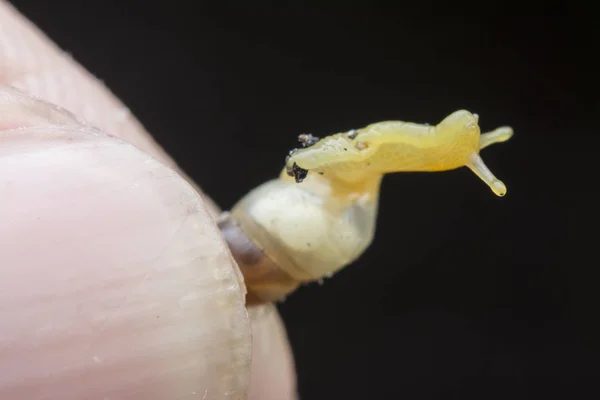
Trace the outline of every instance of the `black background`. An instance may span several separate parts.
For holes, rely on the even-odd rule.
[[[499,199],[466,168],[438,174],[397,174],[384,178],[377,234],[373,245],[359,261],[323,284],[304,287],[280,306],[295,354],[302,399],[353,399],[392,398],[411,399],[488,398],[536,399],[564,388],[568,399],[587,376],[599,377],[598,283],[597,204],[598,72],[597,15],[572,3],[535,5],[483,2],[478,5],[398,3],[392,8],[357,2],[317,7],[304,1],[274,8],[253,1],[252,6],[230,3],[218,10],[193,1],[150,2],[129,0],[57,1],[14,0],[15,5],[95,75],[102,79],[132,110],[175,159],[221,207],[227,208],[253,187],[277,175],[298,133],[310,132],[319,136],[389,119],[435,123],[460,107],[478,113],[483,131],[510,124],[516,130],[512,140],[481,153],[491,170],[508,185],[508,196]]]

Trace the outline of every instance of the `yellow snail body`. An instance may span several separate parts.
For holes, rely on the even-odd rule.
[[[486,167],[479,155],[480,150],[491,144],[506,141],[512,136],[512,128],[502,127],[485,134],[480,133],[477,115],[461,110],[452,114],[435,126],[395,121],[388,121],[372,124],[364,128],[332,135],[319,140],[309,135],[300,135],[304,148],[291,151],[281,176],[254,189],[239,201],[230,212],[222,215],[219,226],[243,274],[248,290],[247,301],[249,305],[280,300],[297,288],[301,283],[319,280],[333,274],[354,261],[369,247],[374,235],[380,185],[383,175],[387,173],[406,171],[442,171],[467,166],[489,186],[496,195],[504,196],[507,188]]]

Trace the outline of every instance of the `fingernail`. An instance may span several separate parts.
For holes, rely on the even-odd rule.
[[[248,386],[250,358],[250,327],[243,301],[229,257],[211,218],[205,210],[197,193],[174,172],[131,146],[76,125],[51,126],[38,123],[28,125],[25,116],[18,127],[0,134],[0,305],[3,321],[0,332],[0,398],[37,398],[41,393],[48,398],[76,399],[89,398],[118,398],[139,399],[195,398],[206,393],[208,399],[242,398]],[[5,102],[17,113],[14,99]]]

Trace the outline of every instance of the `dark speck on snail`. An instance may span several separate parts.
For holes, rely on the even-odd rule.
[[[319,138],[314,136],[311,134],[302,134],[298,136],[298,141],[302,144],[303,148],[306,148],[312,146],[318,142]]]

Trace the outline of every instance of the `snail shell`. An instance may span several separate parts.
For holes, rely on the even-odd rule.
[[[223,213],[219,226],[244,276],[249,295],[248,303],[279,301],[303,283],[321,279],[329,276],[355,260],[370,244],[374,235],[377,206],[377,199],[367,199],[350,204],[330,197],[331,191],[327,190],[327,181],[319,175],[309,177],[301,185],[283,175],[278,179],[272,180],[254,189],[232,208],[230,213]]]

